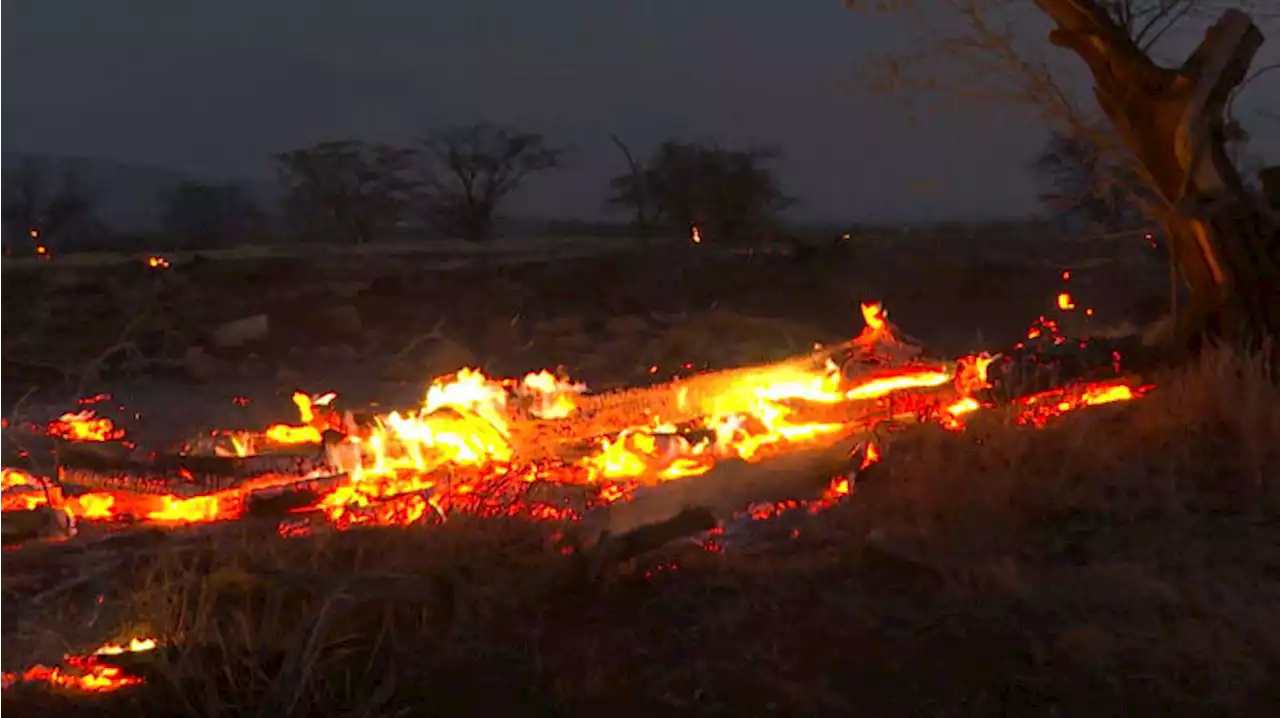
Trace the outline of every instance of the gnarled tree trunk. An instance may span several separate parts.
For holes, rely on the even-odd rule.
[[[1231,93],[1242,81],[1264,37],[1248,15],[1238,10],[1226,10],[1179,69],[1161,67],[1145,54],[1094,0],[1034,0],[1057,25],[1050,38],[1053,43],[1072,50],[1086,62],[1095,80],[1095,95],[1105,113],[1144,169],[1149,182],[1165,205],[1160,214],[1177,266],[1190,289],[1191,305],[1178,319],[1178,339],[1193,345],[1204,335],[1234,340],[1280,331],[1280,240],[1275,207],[1249,191],[1224,148],[1228,128],[1224,113]]]

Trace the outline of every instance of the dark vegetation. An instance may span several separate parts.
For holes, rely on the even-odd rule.
[[[504,203],[537,175],[554,170],[573,157],[538,133],[484,123],[438,131],[407,147],[348,140],[327,141],[274,156],[279,198],[274,207],[240,184],[182,181],[156,196],[159,231],[137,232],[111,227],[96,219],[95,208],[103,190],[89,185],[72,168],[28,158],[5,177],[3,207],[6,257],[33,256],[41,246],[52,256],[91,248],[163,252],[268,244],[349,245],[442,238],[483,242],[497,237],[505,224]],[[743,244],[776,237],[824,234],[812,228],[793,227],[786,220],[784,211],[797,201],[785,193],[773,164],[781,155],[769,148],[730,149],[710,141],[665,141],[642,160],[614,136],[629,169],[607,181],[604,204],[626,220],[544,222],[542,228],[519,230],[518,235],[688,238],[696,225],[703,239],[716,244]],[[1133,176],[1118,176],[1114,160],[1089,139],[1055,135],[1031,166],[1045,188],[1042,197],[1047,214],[1068,230],[1105,231],[1144,229]],[[824,238],[837,237],[853,229],[852,225],[825,230]]]
[[[280,194],[278,212],[268,212],[239,185],[183,182],[158,196],[159,236],[117,235],[93,219],[93,193],[69,170],[63,172],[61,185],[51,185],[52,168],[31,159],[6,178],[4,204],[6,251],[10,256],[29,256],[35,252],[34,229],[48,251],[56,253],[93,247],[132,247],[154,250],[222,247],[281,240],[358,245],[402,238],[443,238],[482,242],[495,238],[504,219],[504,203],[536,175],[559,168],[569,154],[538,133],[484,123],[437,131],[406,147],[349,140],[326,141],[275,156]],[[781,190],[771,163],[778,153],[759,149],[729,150],[712,143],[671,141],[661,144],[643,167],[632,163],[630,172],[608,181],[606,205],[634,214],[627,236],[687,237],[696,224],[715,242],[744,242],[778,232],[778,213],[793,202]]]

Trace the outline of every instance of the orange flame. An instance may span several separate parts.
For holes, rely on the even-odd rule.
[[[961,358],[953,367],[904,362],[851,382],[831,360],[821,366],[790,363],[747,371],[712,397],[678,394],[682,409],[705,418],[677,428],[657,419],[601,440],[588,456],[570,464],[539,465],[518,462],[510,439],[511,423],[525,413],[551,421],[573,416],[584,388],[543,369],[517,380],[493,380],[473,368],[432,380],[418,409],[384,414],[363,427],[326,409],[335,396],[293,393],[299,424],[272,424],[263,432],[230,433],[231,451],[238,456],[253,455],[257,438],[280,444],[321,443],[325,430],[340,430],[345,436],[325,447],[331,479],[297,524],[281,527],[282,535],[293,535],[315,518],[342,529],[362,525],[402,525],[484,506],[500,490],[544,479],[565,483],[595,483],[599,488],[597,502],[625,501],[634,487],[704,474],[723,459],[759,460],[770,453],[826,441],[853,427],[840,421],[819,422],[803,419],[802,407],[880,400],[900,392],[952,384],[956,392],[924,392],[910,410],[959,431],[964,417],[983,408],[973,393],[989,386],[988,368],[997,356],[982,354]],[[24,471],[4,470],[4,510],[51,504],[76,519],[107,520],[130,517],[164,525],[231,520],[243,516],[248,497],[260,488],[286,485],[299,477],[264,477],[236,488],[195,497],[105,491],[64,497],[56,485],[46,494],[41,483]],[[1071,409],[1136,398],[1149,388],[1114,382],[1078,386],[1023,399],[1019,421],[1037,426]],[[898,348],[893,328],[879,302],[861,305],[866,326],[857,340],[865,348]],[[89,411],[63,416],[52,431],[93,441],[123,433]],[[554,520],[574,517],[568,507],[530,504],[519,509],[527,515]],[[861,469],[880,459],[882,447],[873,443],[863,450]],[[836,480],[828,494],[845,496],[853,489],[848,478]],[[1031,331],[1056,333],[1056,325],[1041,317]],[[760,510],[771,515],[788,507],[774,506]]]
[[[19,681],[30,683],[43,683],[60,688],[89,693],[104,693],[143,683],[143,678],[126,674],[121,668],[102,663],[98,657],[150,651],[158,647],[154,638],[133,638],[126,644],[106,644],[87,655],[64,655],[63,660],[67,667],[35,665],[20,674],[4,673],[2,679],[3,688],[8,688]]]
[[[115,427],[111,419],[104,417],[96,417],[92,410],[84,410],[76,413],[66,413],[46,427],[47,435],[71,441],[85,441],[102,442],[120,440],[124,435],[124,431]]]

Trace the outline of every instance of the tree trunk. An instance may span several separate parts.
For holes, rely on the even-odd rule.
[[[1228,127],[1223,111],[1233,90],[1241,83],[1264,37],[1248,15],[1234,8],[1225,12],[1179,69],[1162,68],[1146,55],[1094,0],[1034,0],[1057,25],[1050,42],[1074,51],[1086,62],[1095,80],[1095,94],[1101,107],[1145,171],[1146,179],[1163,204],[1155,218],[1163,224],[1177,266],[1190,291],[1190,305],[1178,319],[1177,338],[1194,347],[1204,337],[1238,341],[1280,331],[1280,247],[1275,209],[1247,188],[1224,148]]]

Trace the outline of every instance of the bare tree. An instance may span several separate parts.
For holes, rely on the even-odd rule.
[[[1154,216],[1164,224],[1177,265],[1191,290],[1192,305],[1178,328],[1187,341],[1204,334],[1237,338],[1280,331],[1280,218],[1248,191],[1226,148],[1237,133],[1226,114],[1233,91],[1247,78],[1249,66],[1265,38],[1249,16],[1238,9],[1227,9],[1178,68],[1162,67],[1141,49],[1103,6],[1084,0],[1036,0],[1037,6],[1057,24],[1050,41],[1079,55],[1094,76],[1096,100],[1140,165],[1146,181],[1161,202]]]
[[[1232,337],[1280,330],[1280,300],[1275,216],[1251,194],[1229,156],[1228,144],[1244,135],[1227,113],[1229,102],[1248,75],[1248,68],[1263,38],[1255,23],[1243,11],[1227,8],[1189,57],[1173,67],[1159,61],[1174,51],[1170,38],[1192,32],[1226,4],[1207,0],[1034,0],[1034,4],[1009,0],[942,0],[929,6],[951,12],[946,32],[933,27],[923,51],[904,58],[888,58],[881,64],[883,86],[1016,103],[1039,113],[1051,126],[1097,143],[1100,152],[1111,153],[1144,181],[1144,212],[1165,227],[1176,263],[1191,291],[1192,308],[1179,318],[1179,337],[1189,342],[1205,334]],[[1091,72],[1097,111],[1088,111],[1069,70],[1052,63],[1044,51],[1042,20],[1047,16],[1055,26],[1050,42],[1076,52]],[[947,61],[942,73],[929,80],[915,70],[939,58]]]
[[[914,51],[877,56],[863,68],[864,80],[875,90],[911,101],[926,100],[1007,104],[1038,116],[1054,134],[1077,146],[1090,148],[1089,154],[1098,158],[1097,201],[1110,201],[1112,193],[1140,188],[1127,180],[1141,172],[1140,164],[1119,136],[1091,104],[1080,76],[1053,54],[1043,41],[1044,16],[1027,0],[938,0],[924,4],[908,0],[845,0],[848,7],[889,11],[892,17],[906,20],[907,31],[919,47]],[[1098,5],[1144,54],[1161,55],[1207,23],[1217,0],[1101,0]],[[1125,200],[1140,205],[1152,199],[1140,192]]]
[[[408,149],[349,140],[322,142],[311,147],[276,155],[280,180],[285,191],[282,208],[286,217],[305,233],[327,239],[337,239],[359,244],[373,241],[405,220],[410,208],[418,197],[421,185],[414,175],[414,153]]]
[[[563,150],[549,146],[542,135],[483,123],[436,132],[422,140],[428,165],[425,169],[429,191],[426,198],[426,220],[440,232],[472,241],[483,241],[493,238],[497,209],[503,200],[518,190],[530,175],[560,167]]]

